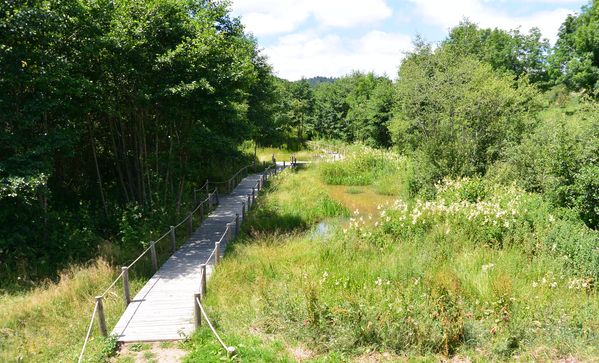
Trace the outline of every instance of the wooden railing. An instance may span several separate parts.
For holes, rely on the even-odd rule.
[[[104,310],[103,300],[107,293],[122,279],[124,307],[129,305],[131,301],[131,295],[129,283],[129,270],[145,255],[150,252],[153,271],[158,271],[158,261],[156,247],[158,243],[164,240],[171,240],[171,255],[177,251],[176,229],[185,225],[187,234],[186,239],[190,237],[194,231],[194,215],[199,216],[199,224],[203,222],[205,215],[209,214],[215,205],[219,204],[218,190],[220,186],[226,186],[225,193],[231,193],[238,184],[248,175],[251,164],[242,168],[226,181],[218,182],[211,182],[207,180],[202,187],[194,190],[194,200],[195,208],[178,224],[170,227],[168,231],[155,241],[151,241],[149,245],[133,262],[121,268],[121,272],[102,294],[95,297],[95,303],[78,362],[82,362],[87,343],[91,334],[92,327],[96,317],[101,336],[108,336],[108,332]],[[261,190],[269,176],[278,172],[276,167],[270,166],[262,172],[258,181],[252,189],[252,193],[247,195],[247,202],[242,202],[241,219],[237,213],[235,219],[228,223],[224,232],[220,239],[215,243],[215,247],[211,254],[201,268],[200,288],[198,303],[206,292],[206,266],[214,259],[213,266],[217,265],[221,257],[221,243],[231,241],[240,231],[240,222],[245,219],[245,214],[255,202],[257,193]],[[206,198],[197,203],[198,191],[206,191]],[[200,325],[200,317],[196,317],[196,326]]]

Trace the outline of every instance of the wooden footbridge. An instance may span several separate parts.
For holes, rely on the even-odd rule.
[[[207,197],[202,201],[194,201],[196,206],[178,226],[171,226],[169,231],[155,241],[135,260],[129,265],[122,268],[122,272],[102,295],[97,296],[91,320],[79,359],[81,363],[92,327],[96,318],[101,335],[108,335],[103,306],[103,297],[121,281],[126,309],[111,333],[120,342],[136,342],[181,340],[189,336],[200,323],[201,313],[207,318],[200,302],[201,297],[206,291],[206,282],[223,255],[227,245],[237,234],[247,212],[253,204],[260,190],[271,175],[292,164],[278,163],[258,173],[248,174],[249,167],[243,168],[227,181],[221,182],[206,182],[201,188],[194,190],[194,200],[200,192]],[[156,272],[134,297],[130,297],[129,280],[129,269],[149,252]],[[173,253],[163,265],[158,268],[156,246],[160,242],[165,243],[171,240]],[[178,250],[177,246],[175,232],[181,226],[187,226],[188,239]],[[200,220],[199,227],[194,230],[194,220]],[[215,334],[225,349],[230,349],[224,345],[214,330]],[[218,190],[225,190],[220,196]]]

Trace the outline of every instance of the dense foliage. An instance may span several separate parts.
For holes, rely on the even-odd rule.
[[[555,82],[565,84],[569,89],[585,92],[597,96],[599,92],[599,6],[598,0],[592,0],[589,5],[584,7],[579,15],[569,15],[561,26],[556,44],[551,59],[551,72]]]
[[[14,271],[18,263],[20,276],[50,273],[70,260],[93,256],[100,239],[113,237],[121,231],[119,222],[127,220],[130,208],[140,208],[142,215],[172,216],[169,205],[178,211],[191,186],[202,183],[208,177],[222,177],[242,162],[236,146],[242,141],[261,134],[270,118],[261,116],[270,108],[273,81],[270,68],[258,51],[255,40],[245,34],[239,20],[231,17],[223,2],[186,0],[135,1],[2,1],[0,21],[0,126],[0,182],[1,188],[0,271]],[[36,261],[36,268],[27,267],[28,261]],[[136,224],[146,223],[143,216]]]

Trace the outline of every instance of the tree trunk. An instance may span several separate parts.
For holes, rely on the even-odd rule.
[[[99,189],[105,217],[108,217],[108,208],[106,202],[100,170],[97,157],[96,147],[94,133],[94,127],[93,122],[90,116],[88,114],[88,124],[91,148],[95,166],[97,178],[97,181]]]

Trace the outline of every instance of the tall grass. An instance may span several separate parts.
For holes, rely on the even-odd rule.
[[[107,287],[116,276],[115,270],[101,259],[87,267],[73,267],[60,274],[59,283],[46,283],[26,293],[0,296],[0,362],[36,362],[77,361],[94,305],[94,296],[100,294],[102,289]],[[105,313],[109,327],[113,326],[123,310],[123,304],[121,296],[117,290],[112,290],[104,300]],[[96,361],[102,359],[106,346],[111,343],[101,338],[95,323],[91,340],[86,351],[87,361]],[[141,284],[136,280],[132,280],[132,289],[138,289]]]
[[[408,159],[388,151],[375,149],[360,145],[352,145],[345,148],[342,160],[323,163],[319,168],[321,177],[324,182],[331,185],[342,185],[355,186],[374,185],[377,193],[385,195],[407,195],[408,191],[410,171],[411,165]]]
[[[291,356],[295,346],[308,349],[313,360],[352,360],[374,351],[388,352],[398,356],[436,360],[463,356],[476,361],[542,360],[549,361],[564,359],[592,360],[599,355],[599,296],[597,286],[597,234],[564,213],[554,209],[540,198],[513,188],[481,183],[477,180],[447,181],[437,187],[437,198],[428,201],[408,200],[381,206],[379,215],[371,223],[366,216],[355,216],[348,225],[344,220],[328,219],[330,233],[320,237],[297,229],[288,234],[269,233],[277,228],[260,228],[263,210],[295,210],[300,203],[304,222],[319,220],[305,217],[318,210],[317,191],[298,186],[300,175],[275,180],[268,196],[262,199],[245,229],[251,232],[255,227],[265,233],[249,233],[228,254],[209,283],[208,307],[225,336],[258,336],[257,345],[284,341],[287,349],[276,354],[281,359]],[[313,181],[322,176],[322,169],[303,173],[303,180],[315,189],[326,190]],[[191,346],[193,351],[200,352],[201,344]]]

